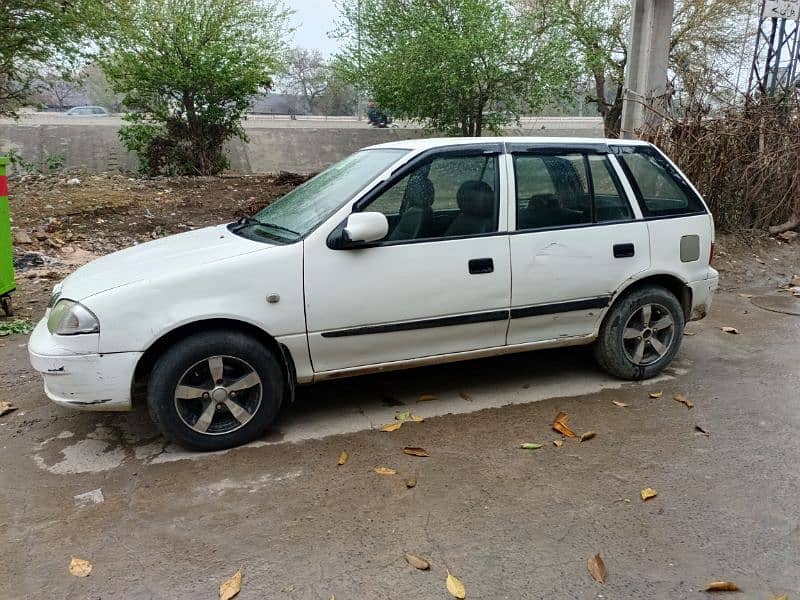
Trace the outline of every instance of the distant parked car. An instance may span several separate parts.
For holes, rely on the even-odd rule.
[[[105,108],[98,106],[78,106],[69,110],[64,114],[67,116],[82,116],[105,117],[109,115]]]
[[[685,321],[704,318],[718,284],[718,273],[710,266],[714,236],[713,218],[698,192],[672,162],[654,146],[635,140],[500,138],[399,140],[365,149],[336,164],[251,217],[142,244],[86,264],[55,287],[46,313],[27,345],[33,367],[44,376],[46,394],[57,404],[87,410],[131,410],[135,390],[144,388],[151,416],[167,438],[194,449],[217,450],[257,439],[294,395],[296,385],[355,375],[543,348],[593,344],[599,365],[614,376],[635,380],[654,377],[668,365],[680,347]]]

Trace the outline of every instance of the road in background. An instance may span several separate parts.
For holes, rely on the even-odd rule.
[[[272,115],[250,114],[244,122],[245,128],[370,128],[366,121],[346,116],[334,116],[330,117],[305,115],[292,118],[290,115]],[[580,132],[589,137],[596,137],[598,133],[602,134],[602,119],[598,117],[523,117],[518,125],[512,125],[508,127],[509,132],[522,131],[535,135],[535,130],[555,130],[567,132],[576,132],[576,137]],[[67,116],[63,113],[51,112],[21,113],[19,119],[0,118],[0,124],[33,125],[101,125],[118,127],[123,123],[121,115],[113,114],[106,117],[97,117]],[[402,129],[419,129],[419,125],[409,122],[397,121],[396,125]]]

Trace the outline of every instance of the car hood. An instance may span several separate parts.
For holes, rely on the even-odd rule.
[[[273,245],[246,239],[231,233],[225,224],[177,234],[118,251],[93,261],[81,267],[63,281],[61,292],[62,297],[79,301],[91,296],[111,289],[145,280],[166,277],[172,272],[180,272],[237,256],[267,249]]]

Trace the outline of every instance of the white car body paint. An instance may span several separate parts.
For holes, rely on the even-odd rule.
[[[46,394],[59,405],[92,410],[130,410],[134,372],[144,353],[163,337],[185,325],[211,320],[237,321],[259,329],[284,346],[292,361],[298,383],[534,349],[588,343],[595,338],[609,303],[627,287],[649,275],[672,275],[692,290],[690,316],[700,318],[707,312],[718,278],[708,261],[714,232],[710,213],[645,220],[619,160],[611,154],[608,161],[620,180],[635,219],[621,223],[516,232],[515,170],[509,153],[499,154],[500,209],[497,233],[341,250],[328,248],[327,238],[352,212],[354,204],[407,162],[427,151],[467,144],[521,144],[571,147],[585,145],[648,146],[642,142],[565,138],[449,138],[401,141],[375,146],[409,151],[298,242],[285,244],[269,244],[240,237],[222,225],[176,235],[116,252],[82,267],[63,281],[59,297],[79,302],[93,312],[100,324],[100,333],[67,336],[51,334],[46,325],[49,311],[31,335],[29,350],[32,364],[44,377]],[[469,321],[471,315],[498,313],[554,304],[595,300],[609,298],[603,306],[527,316]],[[682,236],[699,235],[700,257],[684,263],[679,257]],[[471,259],[493,259],[493,272],[471,275],[466,267]],[[637,249],[634,257],[614,259],[613,245],[630,242]],[[453,325],[429,327],[441,319],[456,319]],[[369,334],[352,333],[360,327],[371,327]],[[267,296],[279,296],[278,302],[267,302]],[[381,332],[382,324],[396,326]]]

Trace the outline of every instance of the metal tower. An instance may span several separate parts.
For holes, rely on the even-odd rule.
[[[748,98],[782,98],[797,87],[798,71],[798,42],[800,38],[800,0],[759,0],[761,7],[757,34],[748,88]]]

